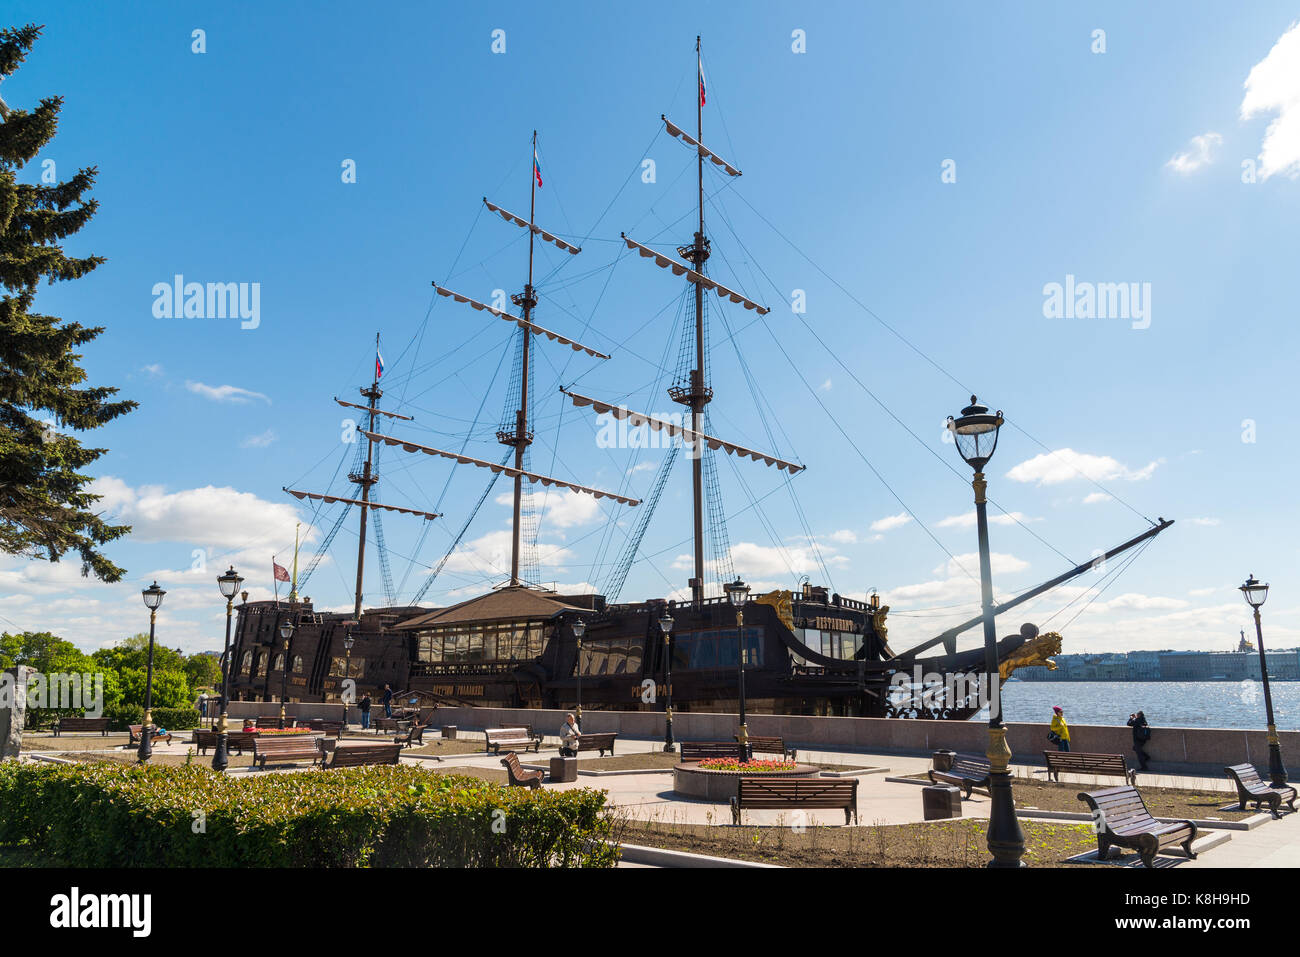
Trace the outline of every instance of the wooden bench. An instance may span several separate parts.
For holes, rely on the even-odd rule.
[[[194,729],[192,739],[190,743],[196,746],[200,754],[206,754],[208,749],[215,747],[220,733],[213,729]],[[251,749],[256,735],[252,733],[239,731],[228,731],[228,749],[237,751],[241,756],[245,748]]]
[[[510,786],[524,786],[534,789],[540,788],[545,773],[539,770],[525,770],[521,767],[517,755],[511,750],[499,762],[507,769]]]
[[[417,745],[423,745],[423,734],[425,727],[414,723],[404,734],[400,734],[395,737],[394,743],[403,746],[409,747]]]
[[[92,732],[97,731],[101,732],[101,736],[108,735],[110,718],[64,717],[54,724],[53,732],[56,737],[62,732]]]
[[[965,799],[970,799],[972,791],[975,787],[987,788],[989,784],[990,766],[987,760],[974,756],[957,754],[954,758],[951,767],[946,771],[929,770],[928,774],[930,781],[935,784],[949,784],[963,788]]]
[[[778,754],[784,759],[793,761],[797,759],[797,749],[785,747],[783,738],[778,736],[751,736],[748,739],[749,748],[751,755],[757,753]]]
[[[1274,818],[1280,817],[1281,802],[1286,801],[1290,811],[1295,811],[1296,789],[1288,785],[1277,787],[1263,781],[1256,768],[1248,763],[1223,768],[1225,772],[1233,780],[1237,788],[1240,810],[1245,810],[1248,802],[1253,802],[1257,811],[1261,809],[1262,803],[1268,803]]]
[[[738,742],[681,742],[680,747],[681,758],[682,762],[691,762],[703,760],[722,758],[730,758],[741,759],[741,750]]]
[[[574,750],[577,752],[594,750],[598,750],[602,758],[607,749],[613,756],[616,732],[597,732],[595,733],[581,733]]]
[[[132,745],[138,745],[140,741],[143,724],[137,724],[135,725],[128,725],[129,738],[128,747]],[[172,733],[158,733],[157,729],[153,729],[151,733],[151,741],[164,740],[169,744],[172,739]]]
[[[1180,843],[1190,858],[1196,858],[1192,846],[1197,834],[1197,827],[1193,822],[1185,820],[1163,823],[1152,817],[1136,787],[1129,785],[1092,792],[1079,793],[1077,797],[1088,804],[1092,812],[1098,840],[1098,857],[1105,860],[1112,844],[1138,851],[1144,867],[1153,868],[1156,854],[1165,845]]]
[[[318,738],[313,734],[283,735],[259,735],[253,737],[253,765],[259,765],[264,771],[268,763],[287,763],[299,760],[311,760],[313,764],[319,761],[323,762],[325,756]]]
[[[377,718],[372,718],[372,728],[378,732],[387,733],[397,733],[404,729],[400,726],[405,719],[382,717]]]
[[[741,824],[742,809],[778,809],[790,807],[801,809],[843,809],[845,814],[845,826],[857,818],[856,795],[859,782],[857,778],[837,779],[755,776],[738,778],[737,794],[731,801],[733,825]]]
[[[328,737],[340,737],[345,728],[343,721],[335,721],[320,719],[310,719],[308,726],[315,732],[319,732]]]
[[[322,766],[329,768],[377,765],[395,765],[399,763],[402,746],[398,744],[386,744],[379,745],[364,745],[348,747],[336,747],[327,765],[323,763]]]
[[[257,716],[254,722],[255,727],[261,729],[279,729],[280,725],[280,720],[278,716]],[[284,728],[291,728],[295,727],[295,719],[286,717],[284,724]]]
[[[1109,754],[1074,752],[1063,752],[1044,750],[1044,756],[1049,778],[1059,783],[1061,772],[1116,776],[1121,778],[1130,785],[1136,785],[1136,777],[1138,772],[1127,767],[1125,757],[1120,754]]]
[[[508,728],[485,729],[486,749],[500,755],[503,745],[508,749],[522,747],[526,752],[530,746],[535,753],[539,753],[541,736],[533,734],[529,728],[523,727],[512,727]]]

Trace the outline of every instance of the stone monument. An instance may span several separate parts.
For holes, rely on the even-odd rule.
[[[27,699],[27,678],[35,669],[20,665],[0,671],[0,761],[18,757],[21,749]]]

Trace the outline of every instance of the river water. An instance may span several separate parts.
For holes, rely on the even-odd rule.
[[[1068,724],[1124,726],[1131,712],[1141,709],[1153,727],[1263,729],[1266,725],[1263,686],[1259,681],[1178,682],[1032,682],[1020,680],[1006,683],[1002,690],[1004,719],[1010,722],[1050,722],[1053,705],[1063,706]],[[1300,681],[1272,681],[1271,688],[1276,724],[1282,730],[1300,730]]]

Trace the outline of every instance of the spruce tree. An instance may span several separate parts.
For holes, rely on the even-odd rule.
[[[65,182],[47,184],[19,182],[19,173],[55,136],[63,98],[46,96],[31,112],[10,107],[0,98],[0,551],[58,562],[66,552],[80,553],[83,573],[112,583],[125,573],[97,549],[129,532],[131,527],[106,524],[93,510],[98,497],[85,489],[92,478],[80,471],[108,450],[86,447],[65,429],[84,431],[97,428],[136,407],[135,401],[109,401],[118,389],[80,386],[87,379],[78,350],[104,330],[32,312],[37,283],[77,279],[105,261],[100,256],[67,257],[59,243],[80,230],[96,211],[98,201],[85,197],[95,181],[96,167],[83,168]],[[25,59],[43,28],[31,25],[0,30],[0,81],[12,75]]]

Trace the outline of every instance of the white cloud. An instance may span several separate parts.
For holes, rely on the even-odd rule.
[[[822,384],[820,388],[823,391],[830,391],[833,385],[832,380],[828,377]]]
[[[1260,150],[1258,175],[1262,180],[1279,173],[1294,179],[1300,175],[1300,22],[1296,22],[1280,37],[1264,59],[1252,68],[1244,84],[1245,94],[1240,109],[1241,120],[1247,120],[1262,114],[1276,114],[1266,129]]]
[[[962,528],[974,528],[978,519],[975,510],[961,515],[948,516],[936,523],[936,527],[941,528],[955,527]],[[1002,525],[1007,526],[1018,522],[1025,523],[1034,521],[1020,512],[1013,512],[988,516],[990,524]]]
[[[658,463],[652,462],[641,462],[626,471],[628,475],[654,470],[658,467]]]
[[[757,576],[780,576],[787,579],[793,575],[814,573],[821,569],[816,556],[810,548],[796,547],[779,548],[748,542],[739,542],[732,546],[730,554],[731,564],[739,575],[747,581]],[[694,571],[694,561],[692,556],[684,554],[673,559],[672,567],[677,570]],[[848,560],[842,556],[827,555],[827,548],[822,546],[822,559],[829,565],[842,565]],[[706,573],[716,576],[718,571],[715,560],[706,561]],[[758,587],[751,582],[751,588]]]
[[[1221,524],[1220,519],[1209,517],[1197,517],[1189,520],[1191,524],[1201,526],[1217,526]]]
[[[277,433],[272,429],[267,429],[264,432],[249,436],[240,442],[241,447],[248,448],[265,448],[272,444],[278,437]]]
[[[512,544],[512,532],[508,528],[490,532],[476,539],[458,546],[446,563],[444,570],[455,573],[469,573],[490,578],[509,575]],[[560,545],[539,542],[536,547],[536,556],[540,565],[550,570],[560,570],[575,557],[572,551]],[[482,593],[482,587],[475,585],[475,593]]]
[[[157,377],[162,375],[164,370],[161,364],[155,364],[144,365],[139,371],[143,372],[152,377]]]
[[[1167,162],[1166,166],[1181,174],[1189,174],[1211,163],[1215,149],[1223,143],[1223,137],[1213,131],[1191,138],[1188,149],[1175,155]]]
[[[901,513],[894,515],[885,517],[871,523],[871,530],[877,532],[885,532],[902,526],[912,521],[911,516],[906,513]]]
[[[1161,460],[1154,461],[1140,469],[1130,469],[1111,457],[1092,455],[1065,448],[1053,452],[1041,454],[1019,464],[1006,473],[1006,477],[1019,482],[1033,482],[1039,485],[1053,485],[1080,478],[1085,478],[1097,481],[1119,479],[1135,481],[1149,479]]]
[[[562,529],[594,523],[601,518],[600,505],[594,497],[569,490],[552,490],[548,492],[526,492],[522,495],[525,504],[530,504],[537,513],[540,525]],[[496,496],[495,503],[513,507],[513,492]]]
[[[187,379],[185,385],[188,391],[197,394],[214,401],[244,404],[254,399],[259,399],[271,404],[270,398],[264,394],[231,385],[213,386]]]
[[[832,533],[827,537],[831,541],[842,544],[856,544],[859,540],[856,532],[850,529],[842,529]]]
[[[954,557],[934,570],[934,574],[944,574],[951,579],[968,573],[978,579],[980,573],[978,553],[965,553]],[[1030,567],[1028,563],[1010,554],[993,552],[990,556],[991,573],[995,575],[1015,573]]]
[[[133,525],[130,540],[138,542],[178,542],[197,547],[214,546],[241,549],[264,543],[278,545],[292,541],[298,516],[296,508],[289,503],[273,503],[234,488],[209,486],[168,493],[163,486],[141,486],[135,489],[116,477],[106,476],[91,482],[90,491],[103,496],[97,507],[103,509],[112,522]],[[302,541],[314,538],[314,529],[304,525]]]
[[[1095,492],[1086,496],[1083,501],[1084,505],[1112,501],[1112,496],[1106,493],[1100,492]]]

